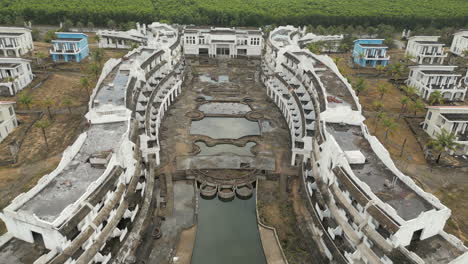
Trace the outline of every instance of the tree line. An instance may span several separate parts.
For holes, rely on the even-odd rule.
[[[92,23],[97,26],[105,26],[110,19],[120,25],[131,21],[138,21],[144,23],[163,20],[171,23],[205,25],[234,26],[247,26],[278,25],[322,25],[326,26],[337,25],[361,25],[366,27],[381,24],[388,24],[401,28],[418,26],[439,28],[448,25],[455,27],[462,27],[468,25],[468,0],[414,0],[410,1],[404,0],[330,0],[253,0],[249,1],[241,0],[103,0],[96,1],[92,0],[2,0],[0,4],[0,24],[13,24],[19,20],[31,20],[36,24],[56,24],[67,19],[84,24]]]

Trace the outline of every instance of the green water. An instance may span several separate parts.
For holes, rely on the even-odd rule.
[[[256,220],[255,201],[255,195],[247,200],[243,200],[236,198],[232,201],[228,202],[221,201],[217,198],[210,200],[199,198],[198,228],[196,238],[194,251],[192,257],[192,264],[266,264]]]

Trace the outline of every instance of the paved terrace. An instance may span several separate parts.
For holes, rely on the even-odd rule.
[[[464,253],[464,252],[460,250],[448,242],[445,238],[440,235],[437,235],[421,241],[414,242],[407,248],[415,253],[424,260],[426,264],[446,264],[453,260]]]
[[[120,140],[127,128],[126,122],[119,122],[110,124],[92,125],[88,131],[87,138],[78,153],[69,164],[65,167],[63,171],[59,174],[37,194],[17,210],[30,214],[34,214],[43,220],[53,222],[68,205],[72,204],[84,194],[90,184],[98,179],[103,173],[105,169],[91,167],[89,160],[90,154],[100,153],[106,151],[116,151],[120,144]]]
[[[150,49],[144,49],[139,53],[134,53],[127,58],[129,59],[122,60],[122,62],[109,73],[101,84],[95,98],[93,102],[93,107],[97,107],[100,105],[109,104],[116,107],[119,106],[125,106],[125,100],[127,84],[129,78],[130,72],[130,66],[134,63],[136,59],[140,60],[142,62],[151,56],[156,50]]]
[[[395,209],[399,216],[406,220],[410,220],[417,217],[421,213],[435,208],[432,205],[399,179],[397,179],[393,188],[386,187],[385,183],[391,183],[397,176],[391,172],[373,151],[369,143],[361,134],[361,128],[357,126],[327,123],[327,131],[332,134],[343,151],[360,150],[362,154],[366,157],[366,164],[351,165],[352,170],[357,177],[368,185],[377,197],[390,205]]]

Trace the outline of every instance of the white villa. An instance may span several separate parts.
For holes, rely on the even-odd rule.
[[[405,55],[410,55],[414,58],[411,60],[419,64],[442,64],[447,55],[444,51],[445,44],[438,42],[439,36],[416,36],[408,38],[408,41]]]
[[[419,65],[415,66],[409,66],[410,70],[408,80],[406,81],[407,85],[416,87],[420,95],[423,99],[428,100],[431,94],[435,91],[440,91],[445,99],[443,100],[452,101],[463,101],[466,95],[467,86],[464,80],[466,78],[461,74],[456,72],[455,70],[458,66],[434,65]]]
[[[4,140],[18,125],[13,105],[16,103],[12,101],[0,101],[0,142]]]
[[[26,28],[10,27],[0,27],[0,56],[11,57],[20,57],[33,50],[34,47],[31,32],[32,31]]]
[[[25,59],[19,58],[0,58],[0,96],[13,96],[16,94],[29,84],[30,84],[33,79],[33,75],[30,63],[30,61]]]
[[[97,36],[99,36],[99,42],[98,44],[100,48],[107,48],[126,49],[130,49],[134,45],[144,45],[147,41],[146,26],[144,23],[141,27],[137,22],[137,29],[133,29],[126,31],[102,30],[97,31]]]
[[[454,36],[450,50],[453,54],[455,54],[459,56],[466,56],[462,53],[467,50],[468,50],[468,30],[464,30],[466,31],[461,31],[454,34]]]
[[[429,106],[423,126],[423,129],[427,132],[430,137],[435,138],[444,129],[448,132],[456,135],[456,142],[461,145],[460,149],[462,154],[468,155],[468,106]]]
[[[263,38],[262,31],[258,28],[227,28],[205,27],[187,26],[184,30],[184,39],[183,43],[184,53],[187,55],[206,55],[211,57],[222,56],[234,57],[241,56],[260,56],[263,48]]]

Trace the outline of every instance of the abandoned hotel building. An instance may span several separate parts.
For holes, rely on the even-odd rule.
[[[255,78],[264,85],[265,92],[277,106],[287,123],[290,136],[291,164],[297,167],[301,183],[301,196],[311,216],[309,224],[313,232],[308,239],[315,240],[318,251],[332,263],[435,263],[468,264],[468,250],[461,241],[443,230],[451,211],[434,196],[425,192],[395,166],[388,152],[375,136],[370,134],[357,96],[348,81],[341,75],[332,59],[325,55],[317,55],[301,47],[306,40],[304,30],[290,26],[278,27],[265,36],[259,29],[176,27],[158,23],[154,23],[130,32],[118,32],[100,31],[101,36],[108,36],[113,42],[101,39],[99,45],[106,47],[129,47],[126,38],[142,45],[121,58],[107,60],[89,103],[89,112],[85,115],[91,125],[63,154],[61,162],[53,172],[42,177],[36,186],[14,199],[1,215],[9,232],[0,238],[0,247],[19,240],[42,245],[47,249],[34,263],[127,263],[139,238],[135,234],[149,205],[146,195],[153,190],[155,168],[159,166],[161,157],[160,140],[161,123],[165,114],[182,91],[182,84],[191,70],[186,61],[189,55],[205,55],[229,61],[229,57],[252,56],[260,57],[261,63]],[[383,44],[367,40],[356,43],[360,50],[373,50],[359,61],[364,65],[385,64],[389,61]],[[119,248],[117,253],[109,249],[111,242]]]

